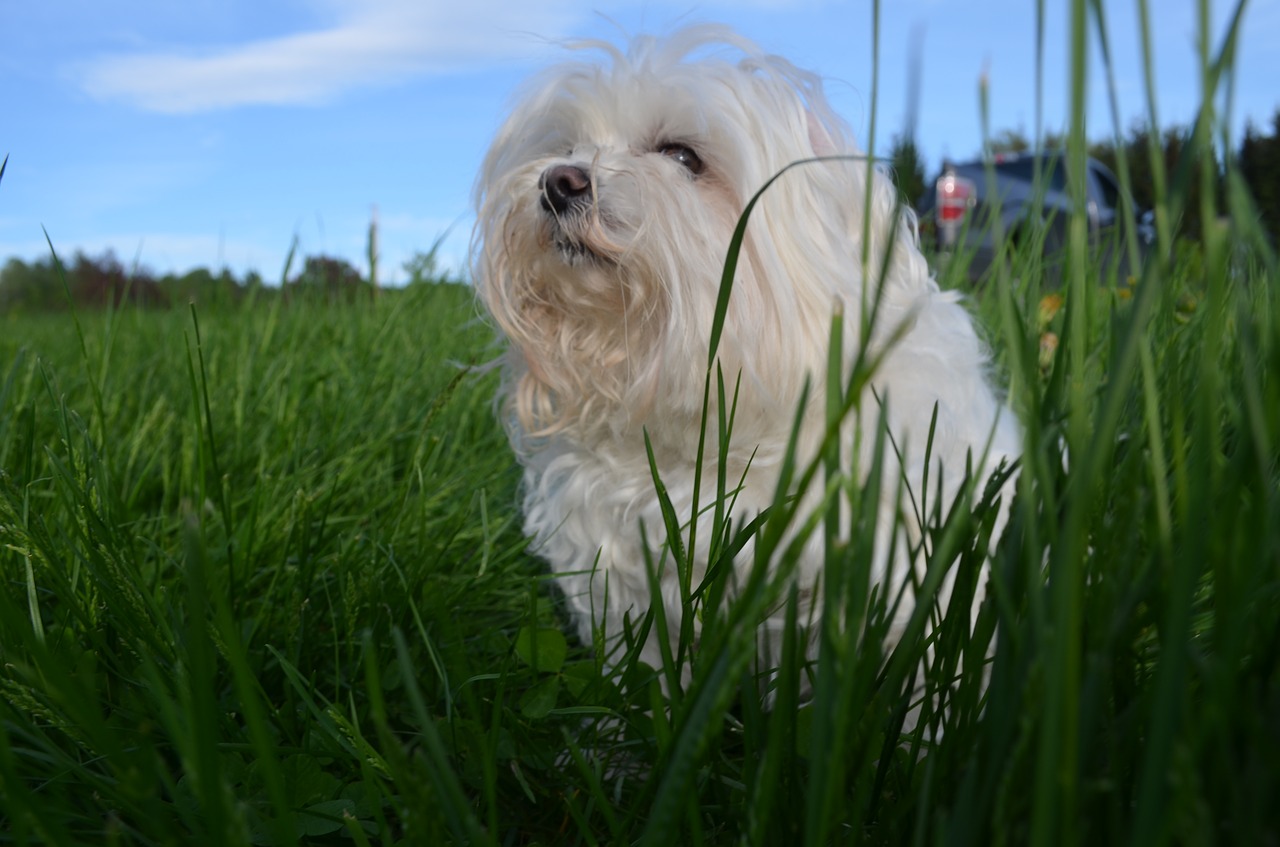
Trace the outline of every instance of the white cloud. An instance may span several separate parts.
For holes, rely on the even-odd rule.
[[[548,52],[554,43],[583,33],[582,26],[601,23],[597,15],[628,14],[655,21],[662,19],[663,2],[640,4],[627,0],[467,0],[309,0],[317,16],[333,23],[308,30],[231,45],[185,45],[163,50],[103,56],[80,65],[76,74],[83,89],[97,99],[123,101],[144,110],[165,113],[192,113],[250,105],[323,104],[348,91],[371,85],[393,84],[413,77],[486,68],[498,63],[533,59]],[[709,8],[770,11],[822,5],[825,0],[708,0]]]
[[[497,0],[473,0],[456,4],[407,0],[367,2],[325,2],[325,8],[336,12],[337,22],[329,27],[219,48],[185,47],[165,51],[103,57],[83,65],[79,74],[83,88],[95,98],[127,102],[145,110],[166,113],[191,113],[249,105],[316,104],[362,86],[394,83],[418,75],[452,72],[535,56],[583,17],[571,0],[531,0],[517,5]]]

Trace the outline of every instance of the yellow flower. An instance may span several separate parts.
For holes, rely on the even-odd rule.
[[[1043,296],[1040,302],[1038,312],[1038,327],[1042,332],[1062,308],[1064,301],[1063,295],[1056,293]]]
[[[1053,361],[1059,341],[1057,334],[1052,332],[1045,332],[1040,335],[1039,350],[1039,365],[1042,371],[1048,371],[1052,365]]]

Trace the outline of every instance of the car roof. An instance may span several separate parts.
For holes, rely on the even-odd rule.
[[[1044,160],[1060,160],[1066,157],[1066,152],[1057,148],[1040,152],[1022,151],[1010,153],[997,153],[990,156],[958,162],[947,162],[943,164],[956,168],[985,167],[988,163],[996,165],[1015,163],[1038,158]]]

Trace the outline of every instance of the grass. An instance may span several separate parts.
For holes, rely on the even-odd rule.
[[[685,635],[666,639],[672,666],[658,670],[566,640],[557,597],[519,533],[515,465],[492,411],[493,376],[465,368],[493,354],[465,287],[419,285],[346,308],[304,300],[157,312],[0,317],[0,842],[23,844],[682,844],[1275,843],[1280,832],[1280,509],[1280,272],[1230,171],[1223,208],[1182,209],[1197,168],[1192,157],[1161,184],[1160,242],[1137,279],[1117,279],[1087,260],[1082,218],[1075,221],[1060,292],[1046,301],[1034,243],[1015,251],[974,302],[989,330],[1027,430],[1027,447],[1009,525],[992,558],[990,591],[973,628],[964,619],[995,514],[984,491],[932,508],[926,601],[949,569],[958,575],[953,601],[920,603],[908,635],[890,651],[880,642],[895,601],[866,583],[876,487],[899,484],[871,467],[858,485],[823,462],[791,471],[827,487],[824,513],[795,516],[786,497],[752,525],[728,526],[654,556],[686,575],[685,613],[704,617],[698,652]],[[796,608],[785,580],[791,526],[827,536],[827,620],[849,624],[821,628],[815,682],[806,695],[798,626],[765,676],[754,666],[754,622],[766,608]],[[783,564],[772,577],[761,567],[730,601],[723,566],[747,540]],[[860,401],[863,367],[824,387],[833,420]],[[707,439],[731,438],[732,375],[707,380],[726,416],[707,419]],[[1231,42],[1202,52],[1207,93],[1229,80]],[[1207,220],[1203,244],[1174,244],[1171,224],[1183,213]],[[694,583],[684,549],[710,549],[709,578]],[[1102,26],[1100,4],[1077,2],[1074,27]],[[735,482],[723,479],[703,502],[722,511]],[[848,544],[832,531],[841,508],[854,517]],[[1207,109],[1196,138],[1210,144],[1218,119]],[[900,733],[913,704],[925,731]],[[995,642],[987,686],[975,671]],[[1073,71],[1081,85],[1083,38],[1076,38]]]

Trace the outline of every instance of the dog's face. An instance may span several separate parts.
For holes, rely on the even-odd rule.
[[[699,409],[706,347],[727,248],[746,202],[772,176],[794,160],[853,150],[841,123],[829,114],[816,79],[779,60],[752,53],[738,62],[687,56],[706,47],[706,32],[689,31],[673,41],[638,40],[627,55],[598,43],[611,57],[611,64],[571,64],[553,69],[535,82],[498,134],[480,175],[474,276],[480,296],[512,346],[507,394],[526,432],[605,423],[615,428],[642,420],[661,396],[669,412]],[[861,231],[857,212],[868,169],[858,162],[845,167],[797,169],[769,191],[753,216],[739,266],[723,354],[753,377],[752,351],[786,357],[796,335],[825,334],[833,297],[847,297],[854,268],[849,260]]]
[[[706,116],[692,94],[655,75],[619,80],[602,74],[595,67],[567,71],[537,109],[521,109],[499,139],[489,159],[485,223],[490,259],[501,267],[504,284],[524,300],[524,316],[553,324],[563,334],[565,319],[602,329],[626,317],[627,329],[645,333],[670,313],[672,295],[721,262],[742,202],[725,175],[733,170],[709,131]],[[602,338],[591,343],[598,351]]]

